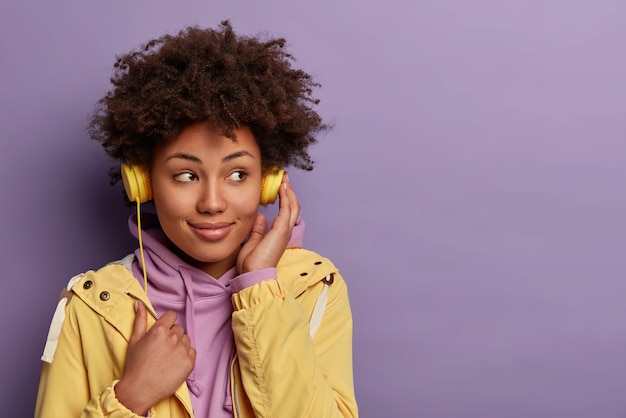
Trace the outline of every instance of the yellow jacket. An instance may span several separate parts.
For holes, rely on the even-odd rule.
[[[286,250],[277,268],[277,279],[260,282],[233,295],[232,326],[237,352],[231,367],[231,389],[235,417],[358,417],[353,384],[352,361],[352,321],[346,285],[334,265],[328,260],[310,251],[295,248]],[[71,282],[72,297],[64,308],[65,316],[61,326],[53,361],[43,363],[35,413],[35,418],[86,417],[138,417],[117,401],[113,388],[123,374],[128,341],[133,329],[135,299],[143,302],[154,315],[148,319],[148,328],[155,323],[154,310],[138,281],[122,263],[112,263],[98,270],[76,276]],[[158,403],[150,410],[150,418],[181,417],[194,417],[187,385],[183,383],[173,396]]]

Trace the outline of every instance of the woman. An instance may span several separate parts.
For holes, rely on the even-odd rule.
[[[128,257],[71,279],[56,312],[46,346],[35,417],[83,417],[324,417],[357,416],[352,370],[352,321],[345,283],[330,260],[302,248],[304,224],[299,217],[300,207],[295,193],[281,167],[313,168],[307,149],[327,127],[316,112],[312,90],[318,86],[306,72],[291,67],[292,57],[284,49],[284,40],[236,35],[227,20],[217,29],[188,28],[173,36],[165,35],[117,59],[112,90],[102,99],[91,123],[91,135],[123,166],[111,172],[115,182],[123,176],[129,201],[137,201],[138,213],[129,220],[131,232],[139,238],[140,248]],[[271,187],[274,182],[279,197],[279,213],[269,226],[257,209]],[[139,203],[151,199],[156,213],[141,213]]]

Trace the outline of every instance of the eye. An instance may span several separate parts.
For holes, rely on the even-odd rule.
[[[179,174],[178,174],[173,178],[177,181],[182,182],[189,182],[193,181],[197,179],[197,177],[194,173],[190,172],[184,172]]]
[[[228,177],[228,179],[234,181],[239,182],[245,180],[246,177],[248,176],[246,172],[241,170],[239,170],[232,172]]]

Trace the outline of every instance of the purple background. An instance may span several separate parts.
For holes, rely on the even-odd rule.
[[[626,416],[626,330],[625,231],[626,6],[622,0],[534,0],[278,1],[53,1],[2,2],[0,9],[1,266],[3,285],[1,296],[0,410],[5,417],[32,416],[43,345],[58,293],[72,275],[126,255],[135,245],[125,228],[129,210],[121,202],[121,189],[108,187],[107,169],[111,163],[84,130],[95,102],[106,91],[114,57],[155,36],[192,24],[211,26],[228,17],[241,33],[268,32],[286,37],[298,62],[322,83],[320,111],[337,125],[313,150],[319,166],[311,173],[291,173],[308,225],[307,246],[333,258],[348,281],[355,323],[355,379],[362,417],[525,417],[614,418]]]

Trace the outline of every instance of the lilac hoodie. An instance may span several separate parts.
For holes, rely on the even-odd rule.
[[[232,306],[230,295],[259,282],[275,278],[276,274],[275,268],[268,268],[239,275],[234,267],[217,279],[185,262],[169,249],[168,241],[159,224],[156,215],[149,213],[142,213],[142,235],[148,283],[148,297],[153,305],[158,317],[170,309],[177,314],[177,321],[184,328],[197,352],[195,367],[187,379],[195,416],[200,417],[234,417],[230,389],[230,366],[235,350],[231,324]],[[299,218],[288,246],[301,248],[305,224]],[[140,250],[136,249],[132,267],[133,273],[143,287],[143,275]],[[132,234],[137,237],[136,215],[132,215],[129,220],[129,228]]]

